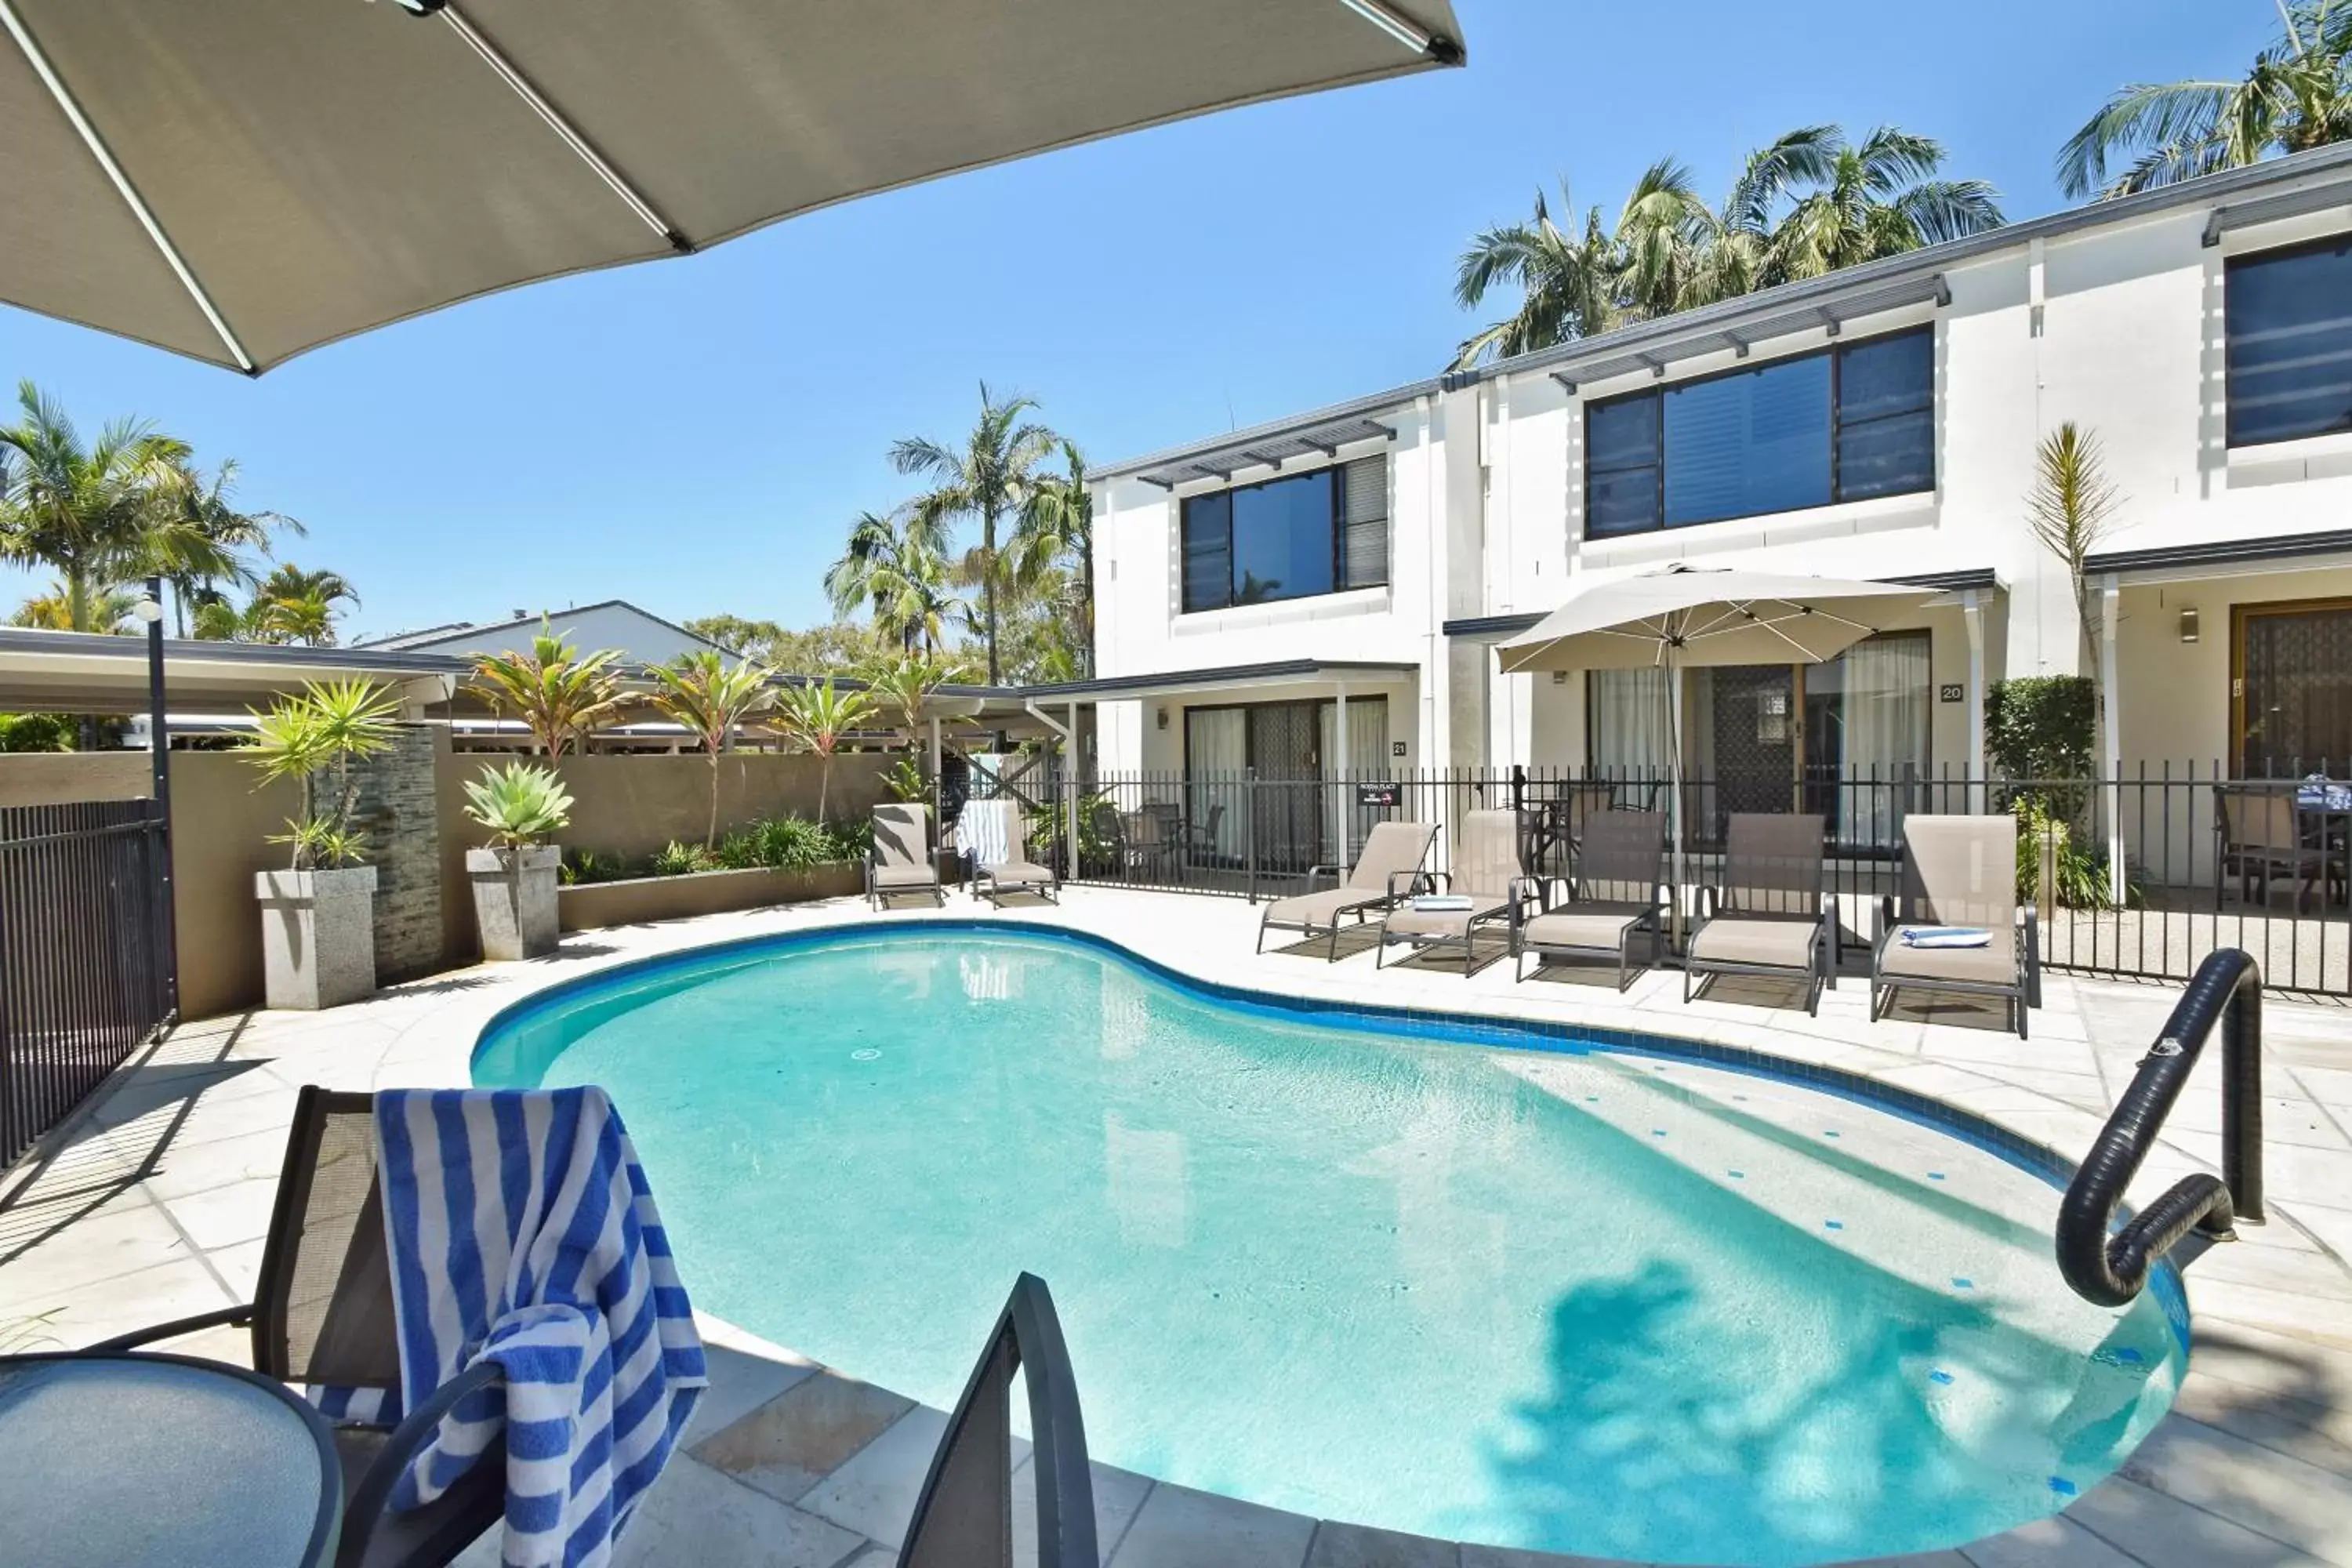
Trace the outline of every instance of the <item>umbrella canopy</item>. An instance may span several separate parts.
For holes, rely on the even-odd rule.
[[[567,272],[690,251],[780,218],[898,185],[1231,105],[1461,62],[1448,0],[0,0],[0,142],[7,169],[0,300],[254,374],[326,342],[492,290]]]
[[[1677,567],[1612,580],[1582,590],[1529,630],[1497,645],[1503,671],[1640,668],[1812,662],[1824,661],[1937,596],[1937,592],[1891,584],[1727,569]]]

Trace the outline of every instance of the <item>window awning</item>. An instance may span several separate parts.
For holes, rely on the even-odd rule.
[[[2325,184],[2273,196],[2219,205],[2211,210],[2202,234],[2202,245],[2208,248],[2219,246],[2224,235],[2233,230],[2321,212],[2352,209],[2352,186],[2339,184]]]
[[[1386,441],[1397,434],[1392,424],[1367,416],[1353,416],[1276,434],[1239,438],[1228,445],[1210,447],[1158,466],[1137,470],[1127,476],[1163,489],[1204,479],[1228,479],[1251,469],[1278,470],[1286,462],[1310,455],[1335,458],[1342,447],[1376,439]]]
[[[1567,358],[1549,366],[1549,374],[1573,395],[1582,384],[1604,382],[1645,369],[1662,379],[1671,363],[1729,351],[1744,359],[1754,343],[1824,328],[1832,338],[1840,334],[1843,323],[1919,304],[1949,305],[1951,296],[1942,273],[1936,273],[1849,295],[1827,297],[1816,303],[1764,311],[1675,331],[1672,317],[1653,331],[1619,331],[1595,340],[1590,356]]]

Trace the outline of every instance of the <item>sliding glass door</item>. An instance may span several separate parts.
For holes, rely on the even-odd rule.
[[[2235,760],[2241,778],[2294,778],[2322,771],[2336,778],[2352,777],[2352,600],[2237,606],[2234,616],[2232,703]]]

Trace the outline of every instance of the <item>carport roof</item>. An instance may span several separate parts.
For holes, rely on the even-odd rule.
[[[167,698],[176,706],[203,704],[257,705],[312,681],[363,678],[395,683],[433,682],[428,700],[444,700],[471,668],[472,660],[457,656],[363,648],[321,648],[173,638],[164,642]],[[145,637],[0,627],[0,710],[123,712],[144,711],[150,697]]]

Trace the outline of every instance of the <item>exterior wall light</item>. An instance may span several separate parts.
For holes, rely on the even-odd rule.
[[[2181,608],[2179,619],[2179,633],[2180,641],[2185,644],[2197,644],[2200,640],[2200,629],[2199,609],[2193,605]]]

